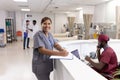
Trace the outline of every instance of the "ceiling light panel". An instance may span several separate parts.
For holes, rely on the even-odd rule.
[[[28,0],[13,0],[16,2],[28,2]]]
[[[77,10],[82,10],[84,8],[80,7],[78,8],[75,9]]]
[[[21,11],[30,11],[30,9],[21,9]]]

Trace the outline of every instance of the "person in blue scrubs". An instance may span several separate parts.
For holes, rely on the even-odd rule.
[[[42,18],[41,22],[42,30],[37,32],[34,36],[34,42],[33,53],[32,66],[32,70],[33,72],[36,76],[38,80],[50,80],[49,76],[51,71],[53,70],[53,60],[51,59],[50,58],[51,55],[62,56],[67,56],[68,54],[68,52],[60,46],[57,42],[53,37],[51,33],[49,32],[51,28],[52,21],[49,17],[45,17],[43,18]],[[59,51],[53,51],[53,48],[55,48]]]

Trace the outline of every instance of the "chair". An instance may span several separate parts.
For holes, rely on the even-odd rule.
[[[112,80],[120,80],[120,69],[118,69],[113,76],[115,78]]]
[[[17,37],[21,37],[21,42],[22,40],[22,31],[17,31],[16,34]]]
[[[120,62],[118,63],[119,65],[117,71],[115,72],[113,76],[115,78],[112,80],[120,80]]]
[[[109,80],[120,80],[120,63],[118,63],[119,65],[116,71],[114,72],[112,76],[107,74],[101,74]]]

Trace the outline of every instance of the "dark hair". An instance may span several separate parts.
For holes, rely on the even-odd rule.
[[[33,20],[33,22],[38,22],[35,20]]]
[[[26,22],[31,22],[28,20],[26,20]]]
[[[52,20],[48,17],[44,17],[43,19],[42,17],[41,24],[47,20],[51,20],[50,21],[52,24]]]

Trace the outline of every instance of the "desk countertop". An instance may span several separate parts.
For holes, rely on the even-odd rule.
[[[72,76],[74,79],[75,80],[82,80],[80,79],[87,80],[108,80],[102,76],[91,68],[90,66],[86,65],[86,64],[75,57],[73,60],[60,60],[61,62],[64,66],[69,72]],[[87,48],[87,51],[92,50],[96,50],[97,40],[76,40],[74,41],[66,41],[60,42],[60,45],[64,47],[69,50],[76,49],[77,49],[81,52],[79,53],[84,53],[84,52]],[[120,61],[119,56],[120,56],[119,51],[120,44],[120,40],[111,40],[110,39],[109,44],[115,51],[117,55],[118,61]]]
[[[61,62],[66,68],[72,76],[74,79],[75,80],[82,80],[80,79],[89,80],[99,80],[97,79],[102,80],[108,80],[95,71],[89,66],[85,64],[85,63],[74,57],[74,59],[72,60],[60,60]]]

